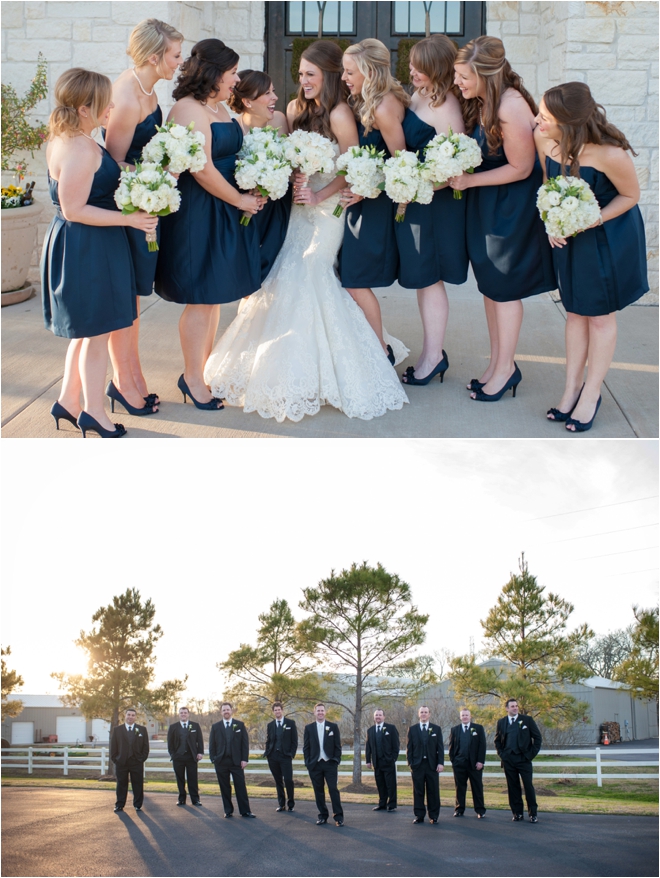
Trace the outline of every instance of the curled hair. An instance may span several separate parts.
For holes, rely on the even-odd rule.
[[[267,93],[272,85],[272,78],[265,72],[247,69],[239,72],[240,82],[235,85],[232,93],[227,103],[231,110],[239,115],[248,109],[244,103],[245,100],[253,100]]]
[[[132,31],[129,37],[129,44],[126,52],[132,59],[136,67],[144,65],[152,55],[157,55],[159,63],[162,59],[170,42],[184,41],[183,35],[170,25],[156,18],[142,20]]]
[[[80,68],[72,68],[62,73],[55,84],[54,95],[56,105],[49,117],[49,137],[66,135],[72,136],[81,130],[81,122],[78,109],[83,106],[88,108],[95,128],[100,126],[99,117],[111,102],[112,86],[110,79],[102,74]]]
[[[560,152],[560,162],[562,166],[570,165],[570,174],[580,177],[579,154],[586,143],[613,145],[637,155],[623,133],[607,121],[605,109],[594,100],[588,85],[581,82],[570,82],[553,87],[544,93],[543,98],[548,114],[552,115],[561,131],[561,139],[558,143]]]
[[[457,52],[455,64],[468,64],[478,78],[484,81],[486,90],[482,106],[480,99],[474,98],[465,100],[463,104],[464,117],[467,131],[471,134],[477,126],[481,106],[483,118],[482,122],[490,154],[494,154],[503,143],[499,110],[501,100],[506,90],[510,88],[519,92],[525,100],[535,117],[538,111],[536,104],[530,93],[524,88],[522,78],[513,71],[505,55],[504,45],[500,39],[490,36],[480,36],[469,42]]]
[[[216,89],[216,84],[223,74],[232,69],[238,63],[239,55],[232,49],[228,47],[219,39],[209,38],[200,41],[193,46],[190,57],[182,63],[173,96],[175,102],[190,95],[197,101],[205,101]]]
[[[453,41],[444,34],[434,34],[414,44],[410,53],[410,62],[415,69],[429,78],[431,82],[427,89],[427,93],[430,98],[430,106],[435,109],[445,103],[447,93],[452,92],[459,100],[461,96],[460,90],[454,84],[454,65],[457,53],[457,49]]]
[[[295,115],[291,130],[299,129],[316,132],[334,141],[336,140],[330,124],[330,113],[340,103],[347,102],[348,91],[341,78],[343,72],[342,63],[342,51],[338,44],[329,40],[318,40],[306,48],[301,55],[301,63],[305,60],[319,68],[324,76],[318,99],[307,99],[300,84],[294,106]]]
[[[380,40],[369,38],[347,48],[345,54],[353,58],[360,72],[365,78],[360,95],[351,95],[349,102],[364,128],[365,135],[369,133],[373,127],[377,108],[388,93],[393,93],[404,107],[409,107],[410,98],[401,85],[392,75],[390,64],[390,52]]]

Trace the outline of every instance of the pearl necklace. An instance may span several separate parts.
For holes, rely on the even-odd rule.
[[[138,82],[140,88],[143,93],[147,96],[152,96],[154,92],[154,87],[151,88],[153,89],[149,92],[146,91],[142,85],[134,67],[132,70],[133,74]]]
[[[85,134],[85,132],[81,131],[80,133],[85,137],[88,139],[89,139],[96,143],[95,139],[89,135]]]
[[[203,106],[215,114],[218,114],[219,110],[218,104],[221,102],[216,102],[216,109],[214,109],[209,105],[205,102],[201,102]]]

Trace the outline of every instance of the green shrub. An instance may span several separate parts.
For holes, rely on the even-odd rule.
[[[32,124],[27,115],[47,94],[47,72],[46,61],[40,52],[38,59],[36,74],[26,94],[20,99],[13,86],[3,83],[1,87],[2,104],[1,109],[1,131],[2,135],[1,158],[1,170],[15,172],[21,181],[25,177],[26,164],[16,160],[15,153],[28,150],[34,157],[35,150],[39,149],[47,137],[48,129],[45,124]]]

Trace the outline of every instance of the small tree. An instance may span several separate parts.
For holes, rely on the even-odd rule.
[[[659,693],[658,681],[659,659],[658,651],[659,627],[659,612],[658,607],[646,609],[634,605],[633,610],[636,622],[632,632],[632,648],[629,656],[614,669],[614,678],[632,687],[641,698],[655,701],[658,711]]]
[[[480,666],[472,655],[455,657],[452,661],[452,685],[457,696],[477,708],[486,723],[492,723],[501,711],[501,704],[508,697],[516,697],[521,711],[539,718],[548,727],[567,728],[582,717],[588,707],[564,691],[566,684],[574,683],[589,676],[589,670],[576,657],[578,650],[593,634],[586,624],[567,633],[567,621],[574,609],[573,605],[552,593],[546,593],[529,570],[523,554],[519,563],[519,574],[512,574],[482,625],[485,637],[484,658],[501,660],[498,666]]]
[[[23,706],[23,702],[17,699],[8,700],[8,696],[12,694],[15,690],[23,686],[23,678],[15,671],[8,668],[4,657],[11,655],[11,649],[9,645],[7,648],[0,647],[1,657],[1,712],[2,720],[9,717],[14,717],[21,713]]]
[[[353,783],[361,783],[362,722],[363,712],[369,703],[387,693],[404,696],[407,683],[400,666],[424,640],[428,615],[420,614],[412,603],[411,588],[397,576],[388,573],[379,563],[375,569],[364,563],[358,567],[356,563],[336,576],[332,570],[330,578],[321,581],[317,587],[303,590],[304,599],[299,606],[311,615],[300,626],[306,637],[318,647],[326,665],[343,676],[343,689],[347,697],[334,700],[350,713],[353,720]],[[414,685],[415,666],[410,664],[404,669],[413,675]],[[398,673],[400,679],[389,679]]]
[[[582,663],[590,670],[593,675],[612,680],[615,668],[628,658],[633,648],[632,631],[632,625],[627,628],[615,630],[604,635],[598,636],[579,646],[577,656]]]
[[[2,101],[1,118],[2,143],[1,148],[1,170],[14,172],[22,181],[26,171],[25,163],[16,159],[16,152],[29,151],[34,158],[34,151],[39,149],[48,136],[48,127],[44,124],[32,124],[27,115],[47,94],[47,67],[45,59],[40,52],[35,76],[26,94],[20,99],[12,85],[2,83],[1,90]]]

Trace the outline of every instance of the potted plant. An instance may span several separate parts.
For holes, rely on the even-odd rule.
[[[1,127],[2,131],[1,166],[3,172],[8,172],[14,175],[15,184],[2,188],[2,195],[0,215],[2,219],[2,261],[1,282],[2,306],[22,301],[33,295],[34,289],[27,279],[33,252],[37,239],[37,224],[44,206],[33,201],[34,181],[24,187],[20,185],[25,177],[27,166],[20,154],[30,151],[32,157],[47,137],[47,126],[41,123],[33,124],[26,115],[47,95],[47,82],[46,61],[40,53],[38,60],[36,74],[29,88],[23,97],[19,97],[12,85],[2,84]]]

